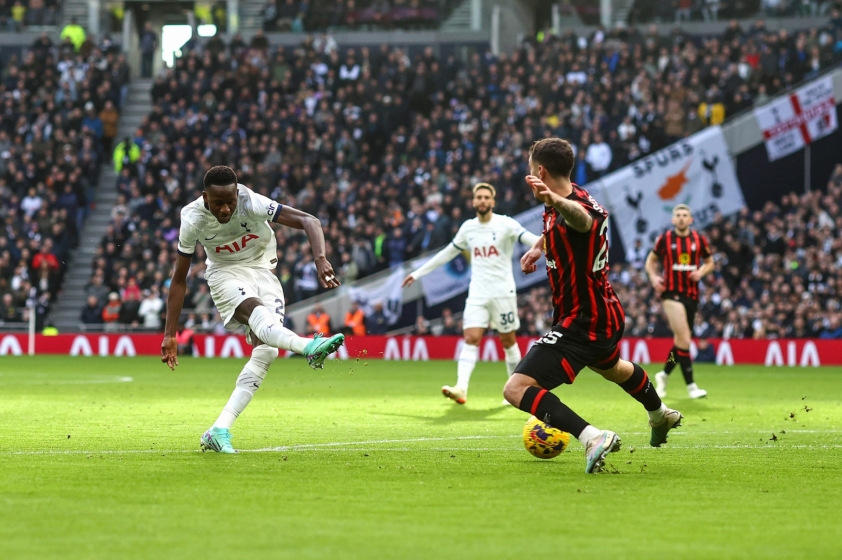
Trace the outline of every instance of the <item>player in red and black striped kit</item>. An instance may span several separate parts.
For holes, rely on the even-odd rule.
[[[694,380],[690,348],[694,320],[698,306],[699,292],[698,285],[700,280],[715,267],[707,238],[690,227],[693,222],[692,214],[688,205],[680,204],[674,208],[672,222],[675,228],[658,237],[653,249],[647,257],[646,270],[656,293],[660,295],[665,315],[674,334],[674,344],[663,370],[655,375],[655,385],[658,395],[662,398],[666,397],[667,379],[677,362],[681,367],[690,398],[703,398],[708,393],[698,387]],[[658,273],[659,262],[663,271],[663,276]]]
[[[678,411],[668,409],[657,395],[646,373],[639,365],[620,359],[618,346],[624,331],[624,311],[607,278],[608,243],[606,237],[608,213],[583,189],[571,183],[570,175],[575,161],[570,143],[558,138],[550,138],[535,142],[530,151],[530,175],[525,178],[537,199],[545,204],[543,237],[522,257],[521,266],[525,273],[534,272],[541,254],[546,253],[548,275],[553,294],[554,310],[554,327],[531,348],[505,386],[504,395],[508,402],[561,430],[571,433],[585,446],[586,473],[597,473],[604,467],[605,455],[620,448],[620,439],[615,432],[595,428],[565,405],[550,391],[562,384],[572,384],[581,369],[588,367],[605,378],[618,384],[647,409],[652,429],[651,445],[657,447],[666,442],[669,430],[679,425],[682,417]]]

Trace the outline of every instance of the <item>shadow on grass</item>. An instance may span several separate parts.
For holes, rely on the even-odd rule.
[[[475,409],[460,405],[448,406],[448,407],[443,415],[434,416],[430,415],[404,414],[396,412],[379,412],[376,414],[391,416],[410,418],[421,420],[431,425],[444,425],[462,422],[472,422],[484,420],[492,420],[497,421],[510,420],[507,418],[493,418],[511,407],[500,406],[488,409]]]

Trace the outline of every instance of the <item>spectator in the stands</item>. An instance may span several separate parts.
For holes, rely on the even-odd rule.
[[[112,153],[114,139],[117,134],[120,115],[112,100],[106,100],[103,108],[98,115],[103,128],[102,141],[103,151],[106,153]]]
[[[15,304],[13,295],[10,293],[5,293],[0,301],[0,323],[14,323],[22,321],[22,310]]]
[[[138,311],[138,315],[141,320],[144,327],[150,329],[160,329],[162,325],[162,319],[161,314],[164,309],[164,302],[159,295],[157,286],[153,285],[150,289],[144,292],[145,297],[140,304]]]
[[[74,51],[78,51],[84,42],[86,37],[86,33],[83,27],[77,23],[77,18],[73,16],[70,23],[63,28],[60,34],[61,40],[69,40],[73,46]]]
[[[431,334],[429,321],[421,315],[418,315],[415,322],[414,334],[418,336],[428,336]]]
[[[81,313],[80,321],[85,324],[90,325],[94,325],[101,324],[103,320],[102,317],[102,309],[103,307],[99,302],[95,296],[88,296],[86,304]]]
[[[108,301],[102,311],[102,317],[105,331],[114,332],[118,330],[119,322],[121,311],[121,303],[119,294],[115,292],[111,292],[108,297]]]
[[[373,305],[372,313],[366,317],[365,322],[367,326],[367,332],[371,335],[384,335],[388,330],[388,320],[384,312],[382,303],[378,302]]]
[[[320,303],[315,303],[312,312],[308,314],[306,319],[307,323],[307,334],[313,334],[320,333],[326,336],[330,334],[331,330],[330,316],[325,311]]]
[[[153,73],[154,60],[154,56],[158,46],[158,37],[153,28],[151,22],[147,21],[141,34],[139,39],[141,54],[141,78],[151,78]]]
[[[456,321],[450,308],[444,308],[442,311],[442,326],[441,335],[452,336],[457,336],[461,334],[457,321]]]
[[[364,311],[361,309],[356,301],[352,301],[349,310],[345,313],[344,329],[347,333],[356,336],[366,336],[366,323]]]

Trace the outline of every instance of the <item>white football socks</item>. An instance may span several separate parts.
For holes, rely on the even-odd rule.
[[[582,432],[578,438],[580,442],[583,446],[586,446],[588,441],[592,439],[601,435],[603,431],[589,424]]]
[[[457,374],[457,381],[456,388],[467,391],[472,373],[475,367],[479,353],[479,347],[475,345],[464,344],[461,351],[458,359]]]
[[[505,349],[505,360],[508,376],[511,377],[515,371],[516,367],[520,362],[522,358],[521,352],[516,342],[514,345],[509,348]]]
[[[651,423],[654,424],[658,424],[662,422],[665,414],[668,409],[664,403],[661,403],[660,408],[654,411],[648,411],[648,415]]]
[[[254,394],[261,385],[269,368],[278,355],[278,349],[262,344],[253,348],[250,360],[246,363],[237,379],[235,389],[213,427],[229,429],[233,426],[234,422],[251,401]]]
[[[256,336],[264,343],[275,348],[290,350],[299,354],[303,354],[306,346],[311,340],[311,339],[301,337],[283,326],[278,316],[269,311],[270,310],[261,305],[255,308],[249,318],[249,326]]]

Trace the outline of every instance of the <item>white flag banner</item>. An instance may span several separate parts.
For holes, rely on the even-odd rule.
[[[774,100],[753,111],[763,134],[769,160],[774,161],[799,150],[811,143],[835,131],[838,127],[832,77],[826,76],[808,84],[787,95]]]
[[[420,279],[422,290],[428,306],[434,306],[444,302],[468,290],[471,274],[470,262],[463,252],[449,262],[435,269]],[[430,258],[414,263],[416,269],[424,264]]]
[[[672,208],[679,204],[686,204],[691,208],[694,218],[694,227],[701,229],[710,224],[717,213],[728,215],[735,213],[746,205],[720,126],[713,126],[640,160],[586,186],[598,202],[607,208],[625,247],[633,247],[635,240],[641,239],[644,249],[650,249],[657,236],[671,226]]]
[[[385,282],[362,287],[349,287],[347,293],[350,299],[356,302],[368,317],[373,311],[374,304],[381,303],[389,325],[394,325],[400,317],[402,312],[402,283],[404,276],[402,267],[398,266],[394,268],[392,272]]]

